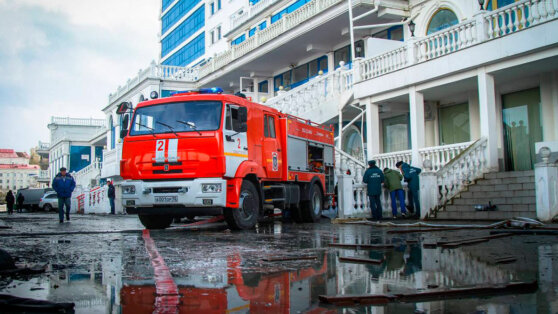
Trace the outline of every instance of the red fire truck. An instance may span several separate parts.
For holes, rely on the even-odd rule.
[[[222,90],[214,88],[178,93],[170,97],[149,100],[139,103],[133,111],[131,123],[127,123],[130,103],[122,103],[117,110],[123,115],[123,125],[129,125],[129,129],[122,130],[123,144],[120,172],[125,181],[121,184],[123,205],[129,214],[138,214],[143,225],[150,229],[167,228],[176,217],[224,215],[226,221],[232,229],[252,229],[259,219],[273,212],[275,208],[290,212],[294,220],[300,222],[316,222],[319,218],[327,195],[333,194],[334,166],[334,138],[333,129],[282,113],[272,108],[249,101],[244,97],[222,94]]]

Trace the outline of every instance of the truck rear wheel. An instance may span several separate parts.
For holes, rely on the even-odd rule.
[[[143,224],[146,229],[164,229],[170,226],[173,220],[173,216],[155,215],[138,215],[139,217],[140,222]]]
[[[301,202],[300,210],[300,214],[302,215],[304,222],[317,222],[320,218],[322,213],[323,205],[323,196],[321,190],[317,184],[313,184],[310,189],[310,199],[306,201]]]
[[[230,228],[238,230],[252,229],[256,224],[258,220],[260,205],[260,201],[258,193],[253,183],[244,179],[241,188],[239,202],[239,208],[225,208],[224,213],[225,219]]]

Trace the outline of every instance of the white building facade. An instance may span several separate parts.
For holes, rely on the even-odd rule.
[[[10,190],[14,191],[14,192],[20,189],[31,187],[35,187],[40,171],[39,165],[30,165],[29,160],[30,156],[25,152],[17,152],[12,149],[0,149],[0,190],[5,193]]]

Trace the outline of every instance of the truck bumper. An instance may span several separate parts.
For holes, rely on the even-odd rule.
[[[200,215],[204,214],[213,215],[218,214],[221,208],[226,206],[226,180],[219,178],[199,178],[201,179],[174,181],[150,181],[132,180],[126,181],[121,184],[122,198],[122,204],[128,213],[133,214],[171,214],[175,215],[184,214],[193,214]],[[220,191],[203,192],[201,187],[205,185],[220,186]]]

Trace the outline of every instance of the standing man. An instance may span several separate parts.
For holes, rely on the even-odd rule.
[[[7,206],[7,213],[9,214],[13,214],[13,209],[15,201],[15,198],[12,192],[12,190],[9,190],[5,198],[5,199]]]
[[[20,192],[17,197],[17,211],[18,213],[22,213],[23,206],[24,200],[25,199],[22,193]]]
[[[404,177],[398,172],[393,170],[386,167],[384,170],[385,182],[385,187],[390,191],[391,205],[393,218],[397,218],[397,200],[399,200],[399,204],[401,209],[401,213],[402,217],[406,217],[405,198],[405,194],[402,186],[401,181]]]
[[[62,167],[59,172],[53,180],[52,184],[52,188],[56,191],[58,197],[59,213],[59,222],[63,224],[64,218],[64,207],[66,207],[66,220],[70,220],[71,195],[74,189],[76,184],[74,178],[68,173],[66,168]]]
[[[115,214],[115,188],[113,185],[112,181],[109,181],[108,184],[108,196],[110,204],[111,210],[110,214]]]
[[[413,167],[406,163],[399,161],[396,165],[400,170],[406,182],[408,182],[408,186],[409,190],[408,195],[410,210],[414,212],[416,217],[421,218],[420,199],[420,182],[419,175],[421,172],[421,168]]]
[[[373,219],[378,220],[382,219],[382,207],[380,197],[382,191],[381,186],[384,181],[384,175],[380,169],[376,165],[376,161],[374,160],[368,161],[369,167],[365,172],[363,176],[363,182],[367,184],[367,191]]]

